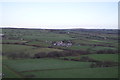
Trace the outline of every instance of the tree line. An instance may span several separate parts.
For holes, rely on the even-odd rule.
[[[12,53],[2,53],[3,56],[7,56],[7,57],[12,59],[23,58],[47,58],[45,57],[50,58],[62,57],[71,56],[76,56],[90,54],[118,54],[118,50],[106,49],[108,50],[104,49],[106,50],[101,50],[94,52],[93,53],[89,51],[75,50],[69,50],[59,51],[47,52],[49,53],[44,52],[40,52],[36,53],[33,55],[32,55],[28,53],[23,52],[17,53],[16,52]]]

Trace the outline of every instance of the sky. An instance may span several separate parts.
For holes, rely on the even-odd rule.
[[[0,27],[7,27],[26,28],[33,28],[52,29],[60,29],[77,28],[96,29],[118,29],[118,3],[116,2],[0,2]]]

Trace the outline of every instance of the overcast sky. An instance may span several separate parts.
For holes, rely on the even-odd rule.
[[[3,2],[0,3],[1,7],[0,6],[1,10],[0,15],[1,13],[0,19],[1,17],[0,26],[3,27],[9,27],[28,28],[42,28],[55,29],[59,29],[76,28],[85,28],[92,29],[90,28],[105,29],[117,29],[118,27],[118,3],[116,2]]]

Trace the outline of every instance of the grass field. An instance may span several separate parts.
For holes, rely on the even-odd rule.
[[[2,43],[12,43],[21,42],[21,40],[3,40]]]
[[[3,64],[2,69],[5,78],[34,78],[118,78],[118,66],[113,64],[118,62],[118,56],[117,52],[118,48],[118,35],[117,30],[110,30],[104,29],[106,30],[98,29],[70,29],[60,30],[40,29],[19,29],[5,28],[7,29],[2,29],[2,34],[5,34],[2,38],[3,41],[0,44],[2,44],[2,50],[0,50],[3,55],[1,59],[1,55],[0,58]],[[87,61],[80,61],[81,58],[85,58],[85,56],[86,56],[91,59],[96,60],[100,62],[106,61],[114,62],[109,66],[102,66],[108,63],[105,63],[97,64],[97,62]],[[73,45],[69,46],[53,45],[57,42],[63,42],[65,44],[70,43]],[[91,67],[91,66],[94,62],[95,63],[95,67]],[[108,54],[107,50],[110,50]],[[103,51],[101,52],[98,54],[99,51]],[[110,53],[111,50],[112,53]]]
[[[10,77],[8,76],[16,77],[20,77],[20,75],[25,76],[34,75],[34,77],[39,78],[85,78],[83,77],[88,78],[116,78],[118,77],[117,72],[118,74],[118,69],[117,67],[101,68],[90,68],[90,64],[92,63],[88,62],[83,62],[67,61],[55,59],[46,58],[44,59],[31,59],[19,60],[21,59],[17,60],[4,60],[4,64],[10,67],[10,69],[4,66],[3,73],[5,73],[6,76],[4,77]],[[11,69],[13,70],[15,71],[11,71]],[[15,74],[14,75],[14,76],[11,75]],[[18,73],[15,73],[16,72]]]
[[[38,35],[31,35],[23,36],[23,38],[28,40],[32,39],[36,39],[44,41],[45,40],[56,41],[66,39],[68,39],[66,40],[73,39],[68,36],[64,34],[60,34],[48,33],[43,33],[42,35],[42,33]],[[48,36],[48,34],[49,34],[49,35]]]
[[[51,45],[50,43],[46,43],[46,41],[33,41],[26,43],[29,45],[37,45],[45,47],[47,47]]]
[[[33,75],[38,78],[40,77],[41,78],[117,78],[118,76],[118,68],[117,67],[113,67],[111,68],[92,68],[94,69],[89,68],[79,69],[75,69],[61,70],[56,70],[44,71],[30,72],[26,72],[22,74],[24,75]]]
[[[22,78],[22,76],[21,76],[10,68],[8,66],[4,65],[3,66],[3,70],[2,68],[3,72],[2,71],[3,75],[4,73],[3,78]]]
[[[46,53],[56,51],[58,52],[63,51],[63,50],[51,48],[36,48],[36,49],[25,51],[30,54],[34,54],[42,52]]]
[[[109,61],[118,62],[118,54],[91,54],[87,55],[75,56],[61,57],[62,58],[75,59],[79,59],[85,56],[89,56],[87,57],[91,58],[95,60],[102,61]]]
[[[103,61],[111,61],[118,62],[118,54],[93,54],[89,55],[86,55],[89,57],[96,60]]]
[[[20,53],[27,51],[25,50],[30,50],[36,48],[34,47],[22,45],[18,45],[8,44],[10,45],[6,44],[3,44],[2,47],[3,53],[15,53],[13,52],[18,53],[19,53],[22,52]]]
[[[8,65],[9,66],[16,71],[27,71],[31,70],[29,71],[35,70],[39,70],[54,69],[59,69],[74,68],[86,68],[84,67],[88,68],[89,68],[89,67],[91,63],[80,62],[68,61],[53,59],[45,58],[47,59],[29,59],[25,60],[27,59],[23,60],[4,60],[4,64]]]
[[[88,46],[71,46],[73,47],[69,47],[68,49],[75,50],[86,50],[92,47]]]
[[[18,45],[13,44],[15,45],[11,44],[3,44],[3,53],[7,54],[10,53],[8,54],[13,53],[17,53],[24,54],[22,53],[29,54],[31,56],[32,56],[37,53],[43,52],[46,53],[56,51],[60,52],[58,51],[63,51],[63,50],[51,48],[37,48],[32,46]]]
[[[117,48],[110,47],[106,47],[98,46],[91,49],[94,51],[105,50],[109,49],[113,50],[117,50]],[[107,53],[106,52],[106,54],[107,54]],[[109,54],[109,53],[108,52],[108,54]]]

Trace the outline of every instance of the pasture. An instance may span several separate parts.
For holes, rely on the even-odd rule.
[[[72,59],[81,59],[83,57],[88,57],[92,59],[94,59],[100,61],[109,61],[118,62],[118,54],[88,54],[90,55],[85,55],[75,56],[61,57],[61,59],[65,58]]]
[[[9,69],[3,69],[3,74],[4,72],[6,76],[5,76],[6,78],[10,76],[9,73],[12,73],[11,75],[15,74],[15,75],[11,77],[20,77],[20,75],[22,75],[21,77],[25,77],[46,78],[84,78],[86,75],[86,78],[114,78],[118,77],[117,75],[118,71],[118,68],[117,67],[101,68],[90,68],[90,64],[92,63],[88,62],[84,62],[68,61],[61,60],[57,59],[45,58],[43,59],[28,59],[20,60],[22,59],[14,60],[4,60],[4,65],[9,66],[10,68],[10,70],[13,70],[13,73],[12,71],[8,71]],[[4,66],[2,66],[5,68],[8,68]],[[5,73],[8,72],[7,74]],[[15,73],[16,72],[18,73]]]
[[[16,71],[20,72],[23,71],[23,72],[26,71],[24,72],[31,71],[36,71],[39,70],[37,71],[41,70],[39,71],[44,70],[50,70],[54,69],[52,70],[57,69],[65,69],[69,68],[67,69],[78,68],[86,68],[84,67],[89,68],[90,64],[90,63],[79,62],[69,61],[60,60],[56,59],[46,58],[44,59],[32,59],[18,60],[11,60],[7,61],[9,60],[4,60],[4,64],[7,65]]]
[[[106,30],[98,29],[67,29],[63,30],[41,29],[27,29],[7,28],[3,28],[1,33],[5,35],[2,38],[2,49],[2,65],[3,63],[2,69],[4,76],[2,77],[7,78],[118,78],[118,35],[117,30],[109,29],[110,30],[104,29]],[[53,44],[58,43],[57,46]],[[72,44],[68,46],[65,45],[68,44]]]
[[[31,72],[26,72],[22,74],[27,76],[28,75],[34,75],[34,77],[41,78],[117,78],[118,76],[118,68],[116,67],[112,67],[114,68],[92,68],[94,69],[89,68],[79,69],[75,68],[77,69],[73,69],[59,70],[53,70],[41,71],[33,72],[35,71]]]

